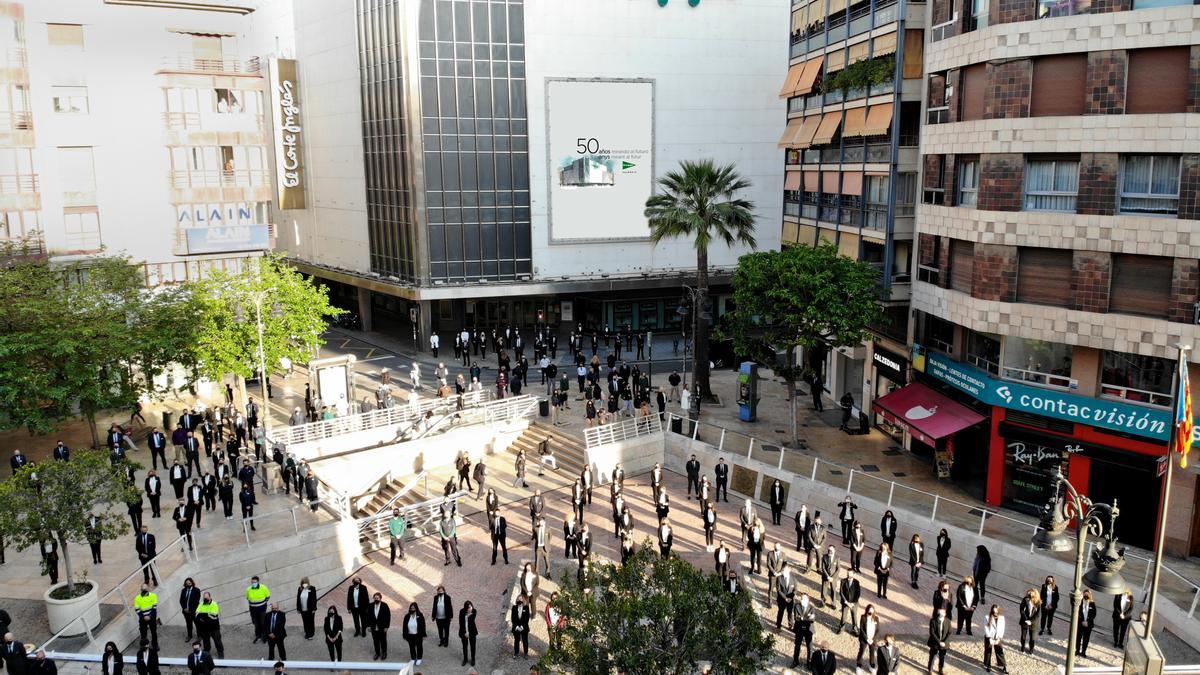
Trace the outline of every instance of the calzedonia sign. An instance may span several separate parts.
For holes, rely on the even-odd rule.
[[[303,130],[299,99],[296,61],[292,59],[272,59],[272,80],[271,99],[274,118],[278,209],[305,209],[305,190],[303,180],[302,141]]]
[[[1169,436],[1170,414],[1167,410],[1132,405],[1116,401],[1081,396],[1065,392],[1031,386],[1012,381],[995,379],[988,373],[970,365],[955,361],[942,354],[930,351],[925,356],[925,373],[987,404],[1022,411],[1161,441],[1167,441]],[[914,358],[920,346],[914,344]]]

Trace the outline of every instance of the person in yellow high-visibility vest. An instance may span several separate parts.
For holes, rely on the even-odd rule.
[[[249,606],[249,611],[255,632],[254,642],[265,641],[264,622],[270,598],[270,592],[266,585],[260,583],[259,577],[255,576],[251,580],[251,585],[247,588],[246,595]]]
[[[149,631],[152,648],[158,650],[157,633],[158,619],[157,615],[158,599],[156,594],[150,591],[148,584],[143,584],[140,592],[135,598],[133,602],[134,609],[138,617],[138,623],[141,640],[146,640]]]

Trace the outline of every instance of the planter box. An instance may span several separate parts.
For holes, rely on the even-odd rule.
[[[63,634],[69,636],[80,635],[97,628],[102,620],[98,600],[97,585],[91,581],[82,582],[89,587],[88,592],[78,597],[65,600],[51,598],[51,591],[67,586],[65,582],[50,587],[44,594],[44,598],[49,626],[51,633],[56,633],[66,627],[69,621],[74,624]],[[83,621],[75,621],[81,614]]]

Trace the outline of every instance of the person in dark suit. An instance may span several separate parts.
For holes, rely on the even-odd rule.
[[[1123,649],[1133,613],[1134,598],[1131,591],[1127,589],[1123,593],[1114,597],[1113,616],[1114,646]]]
[[[833,652],[830,650],[826,641],[821,641],[816,652],[812,653],[809,659],[809,667],[811,672],[815,675],[834,675],[837,669],[836,658]]]
[[[387,660],[387,632],[390,627],[390,607],[382,601],[382,594],[377,592],[373,597],[373,601],[367,611],[367,617],[372,638],[374,653],[373,660]]]
[[[52,452],[52,458],[57,461],[69,461],[70,457],[70,448],[64,444],[63,441],[59,440]]]
[[[157,469],[159,460],[161,460],[163,468],[167,468],[167,463],[165,459],[165,448],[167,444],[167,439],[165,435],[156,428],[152,428],[147,437],[147,443],[149,447],[152,458],[152,469]]]
[[[929,654],[927,666],[927,671],[932,673],[935,659],[937,660],[939,673],[944,672],[944,663],[950,635],[950,622],[945,615],[945,610],[940,610],[930,619],[927,643],[929,650]]]
[[[981,602],[985,600],[986,596],[986,580],[991,571],[991,559],[990,554],[986,547],[982,545],[977,545],[977,553],[972,568],[972,575],[975,580],[977,588],[979,592]]]
[[[579,531],[579,522],[572,518],[568,517],[564,519],[563,527],[564,539],[564,556],[569,559],[576,557],[577,544]]]
[[[1042,610],[1040,620],[1039,635],[1046,633],[1053,635],[1052,628],[1053,621],[1059,602],[1059,591],[1054,576],[1047,576],[1040,590],[1040,596],[1043,602]]]
[[[304,639],[309,640],[313,639],[315,635],[315,615],[317,608],[317,600],[318,594],[316,589],[310,585],[308,577],[303,577],[297,590],[296,603],[296,611],[301,614],[304,633]]]
[[[103,540],[102,527],[102,523],[99,517],[92,511],[85,523],[85,537],[89,545],[92,557],[93,564],[102,564],[102,544]]]
[[[431,614],[435,622],[437,629],[439,647],[448,647],[450,628],[455,612],[452,597],[447,594],[444,586],[438,586],[432,602]]]
[[[114,643],[110,641],[105,644],[101,658],[102,670],[102,675],[123,675],[123,658],[121,653]],[[24,648],[22,647],[21,660],[25,662]],[[17,675],[11,669],[9,675]],[[24,664],[22,665],[22,674],[25,670]]]
[[[771,486],[769,496],[769,503],[771,511],[772,524],[776,526],[780,525],[782,513],[786,503],[786,495],[781,481],[775,479]]]
[[[685,470],[687,478],[687,490],[688,498],[691,499],[693,486],[695,487],[698,499],[699,493],[699,476],[701,467],[700,463],[697,459],[695,454],[692,454],[689,460],[685,465]]]
[[[342,661],[343,633],[344,626],[342,618],[335,606],[330,606],[327,612],[327,616],[324,622],[323,627],[326,645],[329,653],[330,661]]]
[[[660,552],[660,556],[664,558],[669,557],[671,552],[671,548],[673,544],[673,529],[668,519],[663,518],[658,528],[658,541]]]
[[[949,554],[952,544],[946,528],[942,528],[937,536],[935,552],[937,563],[937,572],[940,576],[945,577],[947,572]]]
[[[533,549],[534,559],[533,567],[535,571],[538,569],[539,565],[543,566],[546,577],[550,578],[549,554],[550,542],[550,535],[549,528],[544,517],[539,517],[536,522],[532,532],[531,543]]]
[[[806,555],[805,570],[806,572],[818,562],[826,539],[826,532],[825,527],[819,515],[809,521],[808,527],[805,533],[805,545]]]
[[[855,513],[858,507],[853,501],[850,495],[847,495],[844,500],[838,503],[840,524],[843,543],[848,545],[853,524],[856,520]]]
[[[724,492],[724,501],[728,503],[728,491],[729,469],[723,457],[720,457],[717,464],[714,468],[715,480],[715,501],[721,501],[722,492]]]
[[[1041,609],[1041,599],[1036,589],[1029,588],[1019,604],[1019,625],[1021,633],[1021,651],[1033,654],[1035,646],[1035,637],[1034,630],[1037,625]],[[1028,640],[1028,648],[1025,647]]]
[[[868,656],[868,664],[871,669],[875,669],[876,663],[879,627],[879,619],[873,605],[868,604],[858,626],[857,634],[859,646],[856,658],[856,669],[862,669],[862,658],[865,652]]]
[[[44,650],[39,649],[33,661],[29,663],[29,675],[57,675],[57,667],[54,661],[48,658]]]
[[[466,667],[469,663],[473,667],[475,666],[476,650],[476,641],[478,633],[476,622],[477,611],[471,602],[467,601],[463,605],[459,613],[459,636],[462,642],[463,654],[462,666]]]
[[[798,552],[805,548],[805,535],[807,531],[808,523],[812,519],[807,504],[802,504],[794,516],[794,527],[796,535],[796,543],[795,550]]]
[[[184,489],[186,485],[188,476],[186,468],[175,459],[168,473],[168,478],[174,490],[176,500],[184,498]]]
[[[27,654],[23,643],[16,640],[11,632],[4,633],[3,656],[4,665],[8,675],[25,675],[28,670],[28,663]]]
[[[535,527],[538,519],[543,514],[545,507],[545,501],[540,489],[536,489],[534,495],[531,496],[528,502],[531,526],[531,530]]]
[[[1097,608],[1090,590],[1085,590],[1082,597],[1078,621],[1078,633],[1075,647],[1076,655],[1082,657],[1086,657],[1091,635],[1095,625],[1095,619],[1097,612]]]
[[[286,653],[285,640],[287,635],[286,628],[286,614],[279,609],[278,603],[272,603],[271,610],[265,617],[264,626],[268,648],[268,660],[274,660],[276,648],[278,648],[280,660],[286,660]]]
[[[209,675],[216,668],[210,653],[202,649],[200,642],[192,642],[192,651],[187,660],[187,665],[191,675]]]
[[[140,563],[145,566],[143,570],[144,582],[148,584],[151,583],[157,585],[157,579],[152,567],[146,564],[155,558],[157,554],[156,549],[156,540],[154,535],[149,533],[147,527],[142,526],[139,533],[135,539],[135,547]]]
[[[227,475],[220,480],[218,487],[218,496],[222,506],[224,518],[228,520],[233,518],[234,486],[231,476]],[[217,466],[220,468],[226,466],[222,464]]]
[[[806,660],[811,660],[812,654],[812,642],[813,634],[812,627],[816,617],[815,605],[810,599],[806,593],[801,593],[800,597],[795,601],[793,609],[793,629],[795,637],[791,668],[797,668],[800,663],[799,656],[801,644],[806,648]]]
[[[186,640],[191,641],[193,636],[193,631],[195,624],[196,613],[201,599],[201,593],[195,586],[194,580],[189,576],[185,580],[179,596],[179,604],[184,620],[187,634]]]
[[[136,657],[136,668],[138,675],[161,675],[158,654],[158,650],[153,647],[148,640],[141,640]]]
[[[880,524],[881,537],[884,543],[888,545],[889,549],[894,549],[894,544],[896,536],[898,524],[893,512],[889,509],[884,514],[881,519]]]
[[[58,544],[56,540],[52,538],[45,538],[40,543],[40,551],[43,564],[44,573],[49,576],[51,585],[58,584],[59,569],[58,565],[59,561]]]
[[[423,641],[426,636],[425,620],[419,609],[417,603],[413,602],[403,620],[402,625],[402,636],[409,645],[410,659],[414,661],[416,665],[422,665],[423,647]]]
[[[191,509],[184,500],[180,500],[173,512],[172,517],[178,532],[180,536],[184,538],[190,550],[193,550],[192,527],[193,522]]]
[[[503,553],[504,564],[509,564],[506,539],[507,529],[507,523],[506,518],[497,514],[490,521],[490,530],[492,545],[492,565],[496,565],[497,551],[499,548]]]
[[[876,654],[876,664],[875,675],[898,675],[900,667],[900,652],[895,643],[895,637],[891,634],[887,634],[884,639],[883,644],[878,647]]]
[[[843,627],[847,627],[852,634],[857,628],[859,622],[858,607],[861,594],[861,585],[852,570],[845,570],[839,586],[838,596],[841,610],[839,624],[836,632],[840,633]]]
[[[794,622],[794,612],[796,597],[796,581],[789,568],[786,564],[776,581],[775,590],[775,599],[777,607],[775,626],[777,630],[781,628],[785,616],[791,629]]]
[[[513,656],[517,656],[522,651],[524,656],[528,657],[528,639],[530,620],[530,609],[526,602],[525,595],[520,595],[510,612],[511,629],[513,637]]]
[[[152,512],[152,518],[159,518],[161,515],[161,509],[162,481],[157,475],[156,471],[152,469],[148,474],[144,482],[144,489],[150,503]]]
[[[956,634],[961,634],[965,623],[968,635],[973,635],[972,628],[972,618],[979,601],[979,595],[975,587],[973,576],[968,575],[958,587],[955,596],[955,607],[958,616]]]
[[[924,546],[919,534],[914,534],[909,544],[909,557],[911,584],[914,589],[919,588],[919,573],[923,566],[925,551]]]
[[[366,613],[370,597],[366,587],[362,582],[361,578],[355,576],[347,593],[347,609],[352,618],[355,630],[354,637],[366,636]]]
[[[893,562],[893,558],[890,547],[886,542],[882,542],[874,558],[874,571],[877,583],[877,597],[882,598],[887,598],[887,589]]]

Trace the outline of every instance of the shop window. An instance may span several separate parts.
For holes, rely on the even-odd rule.
[[[1071,250],[1042,248],[1021,247],[1018,252],[1017,289],[1016,296],[1017,302],[1066,307],[1072,306],[1071,286],[1073,262],[1073,254]]]
[[[1101,378],[1101,397],[1118,398],[1143,403],[1162,406],[1170,406],[1172,397],[1171,389],[1175,362],[1170,359],[1111,351],[1104,351]]]
[[[1079,162],[1077,158],[1069,159],[1031,159],[1026,162],[1025,171],[1025,191],[1024,206],[1025,210],[1070,212],[1075,212],[1078,186]]]
[[[1130,50],[1128,54],[1126,97],[1126,114],[1179,113],[1187,112],[1190,48],[1186,46]]]
[[[1005,338],[1002,377],[1032,384],[1068,389],[1077,388],[1077,382],[1071,378],[1072,345],[1009,336]]]
[[[979,183],[979,159],[972,159],[959,162],[957,181],[957,193],[956,206],[973,208],[977,206]]]
[[[1173,271],[1173,259],[1166,257],[1125,254],[1113,254],[1109,311],[1158,318],[1167,318]]]
[[[88,90],[86,86],[52,86],[52,103],[54,112],[62,114],[87,114],[89,110]]]
[[[1120,212],[1125,213],[1132,213],[1158,215],[1175,215],[1178,210],[1180,175],[1180,157],[1175,155],[1131,155],[1122,157],[1120,177]]]
[[[966,357],[968,362],[994,375],[998,375],[1000,371],[1001,347],[1000,336],[979,332],[972,330],[967,330],[967,352]]]

